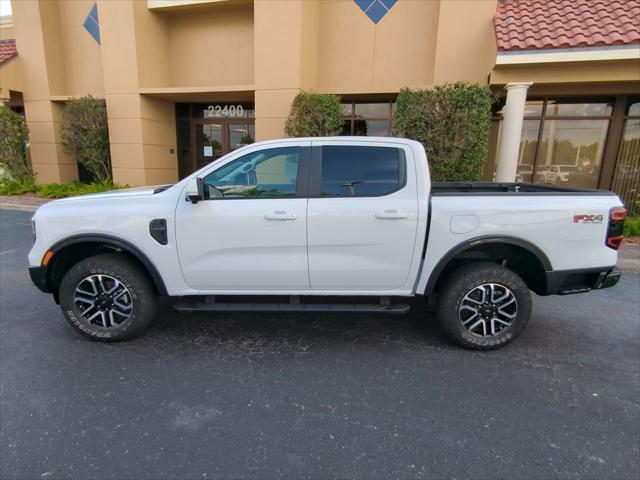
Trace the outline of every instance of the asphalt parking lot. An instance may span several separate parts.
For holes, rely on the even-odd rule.
[[[112,478],[123,479],[198,478],[417,478],[636,479],[640,477],[640,276],[629,272],[615,289],[567,297],[534,297],[534,316],[526,331],[512,344],[495,352],[470,352],[451,345],[426,315],[417,312],[401,317],[366,316],[221,314],[180,316],[166,309],[145,337],[120,344],[99,344],[80,337],[66,324],[52,298],[31,286],[26,269],[26,256],[31,240],[29,213],[0,209],[0,478]]]

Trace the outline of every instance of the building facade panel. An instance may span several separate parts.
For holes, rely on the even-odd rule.
[[[253,7],[252,3],[241,3],[236,5],[215,5],[211,8],[190,10],[163,15],[167,33],[168,53],[167,60],[170,72],[171,85],[156,84],[151,86],[172,86],[181,87],[223,85],[241,85],[254,83],[254,60]],[[149,11],[147,15],[155,15]]]
[[[511,5],[516,0],[411,0],[358,2],[351,0],[185,0],[181,2],[121,0],[25,0],[13,2],[13,26],[0,29],[0,38],[15,37],[20,55],[0,68],[0,79],[16,78],[13,96],[0,84],[2,100],[21,99],[32,133],[31,157],[40,182],[69,180],[77,177],[76,165],[61,153],[58,130],[65,99],[90,93],[107,101],[114,180],[131,185],[172,182],[235,148],[252,141],[281,137],[292,100],[300,91],[339,94],[343,100],[344,135],[390,135],[395,98],[402,87],[426,88],[447,82],[464,81],[490,85],[496,96],[505,98],[505,86],[517,82],[533,83],[528,89],[520,141],[518,176],[551,182],[549,167],[574,166],[580,175],[555,172],[555,176],[591,186],[624,189],[625,198],[632,198],[638,182],[626,181],[636,166],[637,120],[627,103],[640,94],[640,46],[614,45],[626,49],[623,56],[598,43],[599,51],[565,50],[511,52],[499,36],[505,27],[512,35],[522,23],[519,18],[509,19],[505,11],[525,11],[527,2]],[[492,179],[501,138],[500,115],[496,110],[485,177]],[[559,104],[587,111],[589,115],[550,115]],[[597,116],[590,106],[605,103],[611,109]],[[586,1],[563,2],[563,9],[582,8]],[[629,0],[630,9],[637,8],[638,0]]]
[[[320,3],[319,19],[318,90],[339,93],[347,93],[397,91],[404,86],[426,86],[432,84],[438,25],[439,2],[396,2],[378,24],[374,24],[352,1],[327,0]]]

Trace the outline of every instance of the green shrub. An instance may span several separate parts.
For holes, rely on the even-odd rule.
[[[106,105],[104,100],[98,99],[91,96],[70,99],[65,105],[63,113],[61,128],[61,144],[65,153],[75,160],[89,171],[97,182],[110,181],[112,177],[110,157],[109,140]]]
[[[33,183],[9,182],[0,184],[0,195],[19,195],[27,193],[33,193],[42,198],[54,199],[113,190],[117,189],[126,188],[126,186],[122,186],[105,181],[105,182],[85,184],[75,181],[74,182],[63,184],[56,183],[37,185]]]
[[[319,94],[300,92],[294,99],[291,106],[290,112],[285,124],[285,136],[293,137],[335,136],[340,134],[342,130],[343,122],[340,104],[340,97],[329,94]]]
[[[10,181],[5,183],[0,183],[0,195],[22,195],[28,193],[37,193],[40,187],[32,182],[22,182]]]
[[[640,215],[633,218],[629,218],[625,221],[624,232],[624,237],[636,236],[640,236]]]
[[[464,83],[456,83],[436,86],[428,90],[418,90],[402,89],[398,96],[393,122],[393,135],[417,140],[426,148],[432,179],[436,181],[477,181],[481,178],[487,156],[492,99],[489,87]]]
[[[28,128],[24,117],[12,111],[11,109],[0,103],[0,163],[6,168],[5,176],[13,180],[20,182],[33,182],[34,178],[33,172],[27,156],[26,147],[28,140]]]

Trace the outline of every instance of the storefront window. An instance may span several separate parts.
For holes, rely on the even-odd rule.
[[[609,121],[605,120],[546,120],[544,124],[543,132],[535,168],[536,180],[546,183],[553,183],[585,188],[597,188],[603,150]]]
[[[355,115],[362,118],[368,118],[377,117],[388,118],[390,115],[390,106],[388,101],[384,103],[355,103]]]
[[[586,103],[549,100],[547,103],[546,112],[546,116],[577,116],[581,117],[604,116],[611,116],[612,104],[607,102],[595,103]]]
[[[528,101],[527,103],[526,101],[524,116],[529,117],[541,116],[542,114],[544,101]]]
[[[618,154],[615,172],[611,189],[618,193],[625,205],[631,217],[640,214],[640,205],[637,204],[640,200],[640,99],[634,97],[630,102],[625,116],[623,134]]]
[[[522,130],[516,181],[550,183],[585,188],[597,188],[612,111],[612,102],[607,100],[554,99],[527,100]],[[501,122],[502,110],[495,113],[494,122]],[[497,140],[491,144],[497,149]],[[492,129],[499,133],[500,129]]]
[[[540,122],[536,120],[525,120],[523,124],[520,143],[519,158],[516,181],[521,182],[533,182],[533,166],[534,166],[538,140]]]
[[[341,107],[344,119],[342,135],[369,136],[391,136],[392,117],[395,105],[391,100],[385,102],[368,103],[354,102],[342,103]]]

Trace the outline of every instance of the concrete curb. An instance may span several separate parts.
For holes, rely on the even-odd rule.
[[[35,212],[39,207],[39,205],[29,205],[14,203],[6,202],[2,202],[0,205],[0,209],[7,210],[13,210],[29,212]]]

